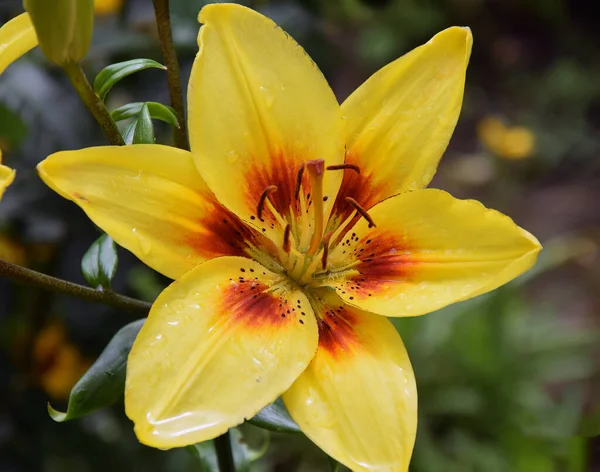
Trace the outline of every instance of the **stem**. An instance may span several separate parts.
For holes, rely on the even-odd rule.
[[[133,312],[147,315],[151,307],[149,303],[117,294],[111,291],[100,291],[92,288],[69,282],[1,260],[0,261],[0,275],[12,280],[55,292],[59,292],[83,299],[95,302]]]
[[[231,445],[231,439],[229,430],[222,435],[214,439],[214,443],[215,449],[217,456],[219,468],[219,472],[235,472],[235,466],[233,458],[233,453]]]
[[[103,102],[96,94],[89,83],[79,63],[69,63],[64,66],[64,70],[82,101],[101,127],[109,142],[113,145],[125,145],[124,141],[120,132]]]
[[[180,78],[180,71],[177,57],[173,42],[170,20],[169,0],[153,0],[157,26],[163,56],[164,64],[167,68],[167,74],[171,105],[175,110],[178,120],[179,127],[174,128],[174,139],[177,147],[185,150],[189,150],[185,121],[185,116]]]

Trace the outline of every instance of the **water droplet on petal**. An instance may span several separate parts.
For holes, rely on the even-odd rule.
[[[265,99],[265,100],[267,107],[271,107],[273,105],[275,98],[271,91],[266,87],[264,86],[260,86],[260,90]]]

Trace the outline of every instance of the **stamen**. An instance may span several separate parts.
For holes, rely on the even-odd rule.
[[[377,226],[371,217],[367,212],[356,200],[351,197],[347,197],[344,199],[356,209],[358,213],[360,213],[363,218],[369,222],[369,228]]]
[[[345,170],[347,169],[355,171],[358,174],[360,174],[360,169],[357,165],[351,164],[343,164],[339,165],[335,165],[327,166],[327,170]]]
[[[342,235],[343,235],[346,228],[354,219],[358,211],[354,210],[353,210],[349,216],[344,221],[333,234],[331,238],[330,237],[330,242],[335,245],[340,237]]]
[[[322,269],[326,271],[329,248],[329,244],[331,237],[333,233],[331,232],[327,232],[323,238],[324,245],[323,248],[323,252],[321,262],[322,260]]]
[[[291,231],[291,225],[288,223],[285,228],[283,240],[283,250],[287,253],[291,252],[290,251],[291,245],[290,237]]]
[[[314,207],[313,205],[314,224],[314,228],[307,254],[311,256],[315,254],[319,247],[322,237],[324,226],[323,195],[323,185],[324,163],[324,159],[319,159],[306,162],[307,169],[309,173],[311,184],[311,190],[313,197]]]
[[[297,200],[301,189],[303,173],[305,168],[305,164],[303,163],[302,162],[301,166],[298,171],[297,175],[295,193],[295,199]]]
[[[260,195],[257,207],[257,215],[259,219],[259,221],[262,217],[263,209],[264,211],[265,201],[271,192],[277,191],[278,187],[275,185],[271,185],[267,187],[266,187]]]

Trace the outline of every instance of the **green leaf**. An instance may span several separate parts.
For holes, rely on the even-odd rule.
[[[171,107],[155,102],[134,102],[125,105],[113,111],[111,114],[115,121],[120,121],[138,116],[144,104],[146,104],[150,113],[151,118],[160,120],[178,128],[179,126],[175,110]]]
[[[55,421],[60,422],[84,416],[115,403],[123,396],[125,380],[127,357],[135,339],[145,320],[141,319],[125,326],[119,330],[95,362],[73,388],[70,394],[67,411],[63,413],[54,409],[48,403],[48,412]]]
[[[88,283],[93,287],[100,290],[110,288],[110,283],[116,272],[118,261],[116,246],[113,240],[108,235],[104,234],[95,241],[84,255],[81,262],[81,268],[84,276]]]
[[[154,130],[149,110],[147,104],[144,104],[141,109],[133,135],[132,144],[155,144],[155,139]]]
[[[103,101],[111,88],[119,81],[125,77],[130,75],[136,72],[150,68],[156,68],[166,70],[166,67],[156,61],[149,59],[136,59],[109,65],[103,69],[96,77],[94,81],[94,91]]]
[[[278,399],[273,403],[265,407],[252,418],[248,420],[248,422],[261,428],[273,431],[280,432],[297,433],[301,432],[300,428],[290,416],[285,407],[282,400]]]
[[[123,138],[126,145],[130,145],[134,143],[133,142],[134,136],[138,121],[137,117],[129,123],[126,128],[122,133]]]

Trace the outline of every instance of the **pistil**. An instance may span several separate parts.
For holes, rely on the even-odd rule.
[[[323,191],[323,176],[325,168],[323,159],[319,159],[306,162],[306,167],[310,177],[313,206],[314,226],[309,248],[307,254],[311,256],[315,254],[319,248],[322,239],[324,227]]]

